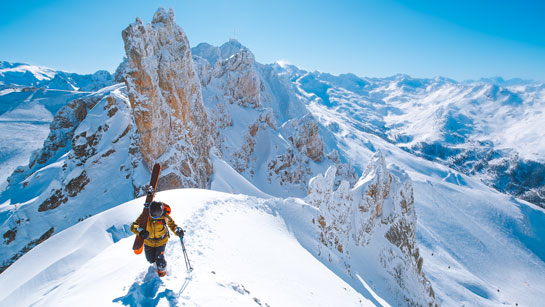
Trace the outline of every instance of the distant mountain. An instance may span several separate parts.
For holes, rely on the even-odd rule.
[[[528,85],[534,83],[539,83],[532,80],[529,80],[518,78],[505,79],[501,77],[492,77],[488,78],[483,78],[479,79],[479,81],[493,84],[501,86],[505,86],[524,85]],[[474,81],[470,81],[468,82],[472,82]]]
[[[341,136],[346,133],[339,121],[324,117],[319,110],[334,111],[343,115],[343,120],[351,122],[360,131],[374,134],[403,149],[432,161],[437,161],[463,173],[480,178],[485,183],[504,193],[519,197],[545,208],[545,147],[542,115],[545,111],[545,84],[521,82],[511,86],[502,86],[482,81],[461,83],[444,78],[426,79],[417,79],[404,75],[399,75],[388,78],[360,78],[353,75],[334,76],[326,73],[308,72],[291,67],[286,69],[278,65],[276,69],[289,77],[302,97],[306,97],[306,103],[313,114],[331,133]]]
[[[1,163],[0,168],[0,190],[5,189],[5,181],[18,165],[27,164],[32,152],[41,148],[49,132],[49,125],[53,120],[55,114],[70,101],[82,97],[112,84],[112,76],[106,71],[100,71],[90,75],[83,75],[58,71],[48,68],[19,63],[0,61],[0,132],[0,159]]]
[[[20,63],[16,63],[0,61],[0,90],[11,87],[33,87],[45,89],[52,89],[76,91],[95,91],[99,89],[112,84],[113,78],[110,73],[104,70],[97,71],[93,74],[83,75],[54,70],[49,68],[36,66]]]

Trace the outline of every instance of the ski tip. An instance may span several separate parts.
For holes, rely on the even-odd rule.
[[[135,249],[133,250],[135,254],[139,255],[140,254],[142,253],[143,249],[143,244],[142,247],[138,248],[140,249]]]

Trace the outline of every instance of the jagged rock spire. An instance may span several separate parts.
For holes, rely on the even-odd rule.
[[[321,257],[328,259],[342,258],[347,271],[362,275],[368,273],[381,275],[393,280],[398,287],[392,289],[400,299],[400,303],[406,303],[410,305],[435,305],[435,299],[432,287],[422,270],[423,261],[416,243],[416,214],[414,208],[413,190],[411,181],[407,174],[396,166],[388,168],[381,152],[377,151],[371,158],[369,164],[360,178],[352,188],[345,180],[334,190],[336,169],[333,165],[324,174],[313,178],[309,183],[309,194],[305,200],[310,204],[319,209],[319,215],[312,220],[318,229],[321,244],[318,249]],[[381,264],[382,268],[377,267],[373,272],[357,272],[358,268],[351,268],[352,264],[359,264],[363,259],[351,259],[356,255],[365,255],[375,262]]]
[[[125,79],[136,123],[140,133],[140,147],[143,156],[149,167],[159,161],[163,167],[162,177],[159,182],[159,188],[205,187],[212,172],[212,166],[210,160],[210,149],[213,145],[211,129],[212,125],[209,121],[203,105],[200,82],[194,68],[189,42],[184,32],[175,22],[173,11],[160,8],[155,14],[151,23],[144,26],[139,19],[122,32],[128,62]]]

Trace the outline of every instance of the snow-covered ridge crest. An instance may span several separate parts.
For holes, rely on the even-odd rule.
[[[212,172],[212,165],[210,161],[210,150],[213,145],[212,133],[213,127],[207,116],[202,100],[200,81],[195,70],[187,37],[181,28],[175,23],[172,8],[168,12],[161,7],[155,14],[151,23],[144,26],[139,19],[124,30],[122,34],[128,61],[124,79],[126,83],[136,124],[140,132],[140,149],[149,169],[156,162],[161,162],[163,169],[158,188],[163,189],[179,187],[198,187],[205,188]]]
[[[309,182],[309,194],[304,200],[321,211],[319,216],[312,221],[318,229],[321,244],[318,248],[319,256],[331,262],[339,261],[343,264],[347,275],[354,279],[358,276],[376,276],[380,279],[392,280],[385,283],[391,288],[381,290],[395,293],[395,298],[400,304],[419,305],[427,305],[431,306],[435,304],[435,295],[430,283],[422,270],[423,261],[416,243],[416,217],[411,180],[404,171],[395,166],[388,169],[381,152],[377,150],[360,179],[351,187],[346,181],[342,181],[338,188],[334,191],[336,167],[331,166],[324,175],[318,175]],[[371,267],[364,267],[365,259],[370,259],[375,264]],[[376,267],[380,262],[382,269]]]

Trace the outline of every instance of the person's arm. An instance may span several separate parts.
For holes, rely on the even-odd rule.
[[[134,234],[139,235],[139,233],[140,233],[138,229],[139,227],[139,222],[141,218],[143,213],[141,213],[141,214],[131,225],[130,229]]]
[[[173,219],[168,215],[167,216],[167,224],[172,231],[179,237],[183,238],[184,234],[184,232],[182,228],[177,226]]]
[[[178,227],[174,221],[170,216],[171,215],[166,215],[166,221],[169,228],[170,228],[172,232],[176,232],[176,231]]]

